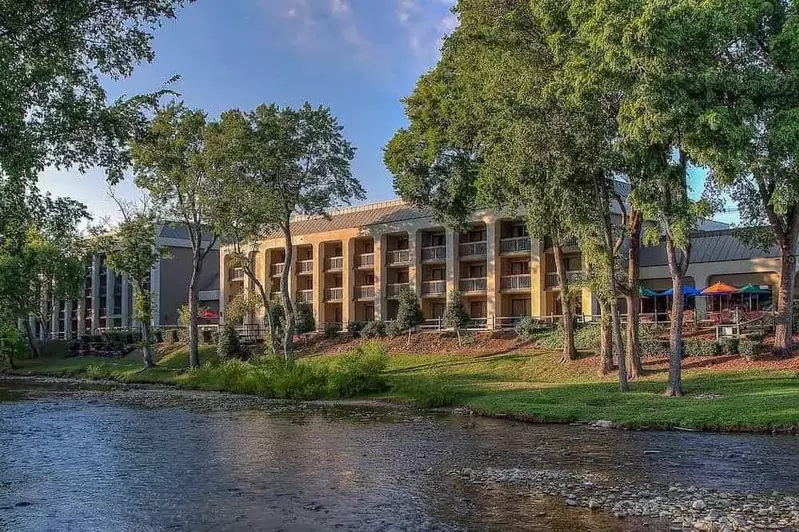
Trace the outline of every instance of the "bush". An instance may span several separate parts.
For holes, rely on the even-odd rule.
[[[214,331],[209,329],[202,329],[200,332],[200,337],[201,343],[208,345],[214,345]]]
[[[542,334],[552,330],[551,326],[542,322],[539,320],[530,316],[525,316],[517,323],[514,329],[518,338],[525,342],[533,341],[540,337]]]
[[[719,348],[721,354],[730,355],[734,355],[739,353],[739,340],[736,338],[724,338],[719,341]]]
[[[372,343],[358,347],[356,351],[341,356],[329,374],[328,390],[331,396],[341,398],[383,391],[389,387],[384,373],[387,366],[387,358],[385,350],[382,346]]]
[[[714,356],[720,354],[720,345],[715,341],[703,339],[686,339],[683,343],[683,356]]]
[[[398,320],[390,320],[385,327],[385,332],[388,337],[394,338],[399,336],[406,332],[406,330],[403,326],[402,322]]]
[[[759,360],[761,353],[761,344],[759,340],[748,338],[744,338],[739,341],[738,349],[740,354],[748,360],[750,361]]]
[[[794,333],[799,332],[799,300],[795,299],[792,303],[792,330]]]
[[[347,332],[351,335],[355,337],[360,336],[362,331],[366,324],[361,321],[352,321],[347,324]]]
[[[98,365],[90,364],[92,365],[87,366],[83,373],[84,377],[91,380],[112,380],[114,376],[111,367],[102,364]]]
[[[0,362],[4,362],[13,365],[13,361],[24,357],[27,353],[26,345],[21,332],[18,328],[10,325],[0,325]]]
[[[238,333],[231,324],[225,324],[222,328],[217,346],[217,351],[218,355],[221,360],[226,360],[241,359],[244,355]]]
[[[296,303],[294,310],[295,324],[295,333],[301,335],[307,334],[316,331],[316,325],[313,313],[313,308],[310,302],[301,301]]]
[[[336,324],[332,323],[327,323],[329,324],[325,324],[324,332],[325,338],[329,339],[333,339],[337,338],[340,332],[340,326]]]
[[[163,330],[159,329],[157,329],[156,331],[155,329],[155,334],[156,342],[159,343],[163,343],[164,341],[164,335]]]
[[[363,326],[361,330],[361,337],[370,339],[384,337],[386,334],[386,327],[384,321],[370,321]]]
[[[639,330],[639,336],[640,352],[641,356],[664,356],[668,355],[670,351],[668,341],[660,339],[657,335],[657,329],[653,326],[641,326]]]

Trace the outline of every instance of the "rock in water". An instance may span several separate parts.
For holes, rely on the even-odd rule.
[[[705,509],[706,505],[704,501],[700,499],[693,501],[691,508],[694,510],[700,511],[704,509]]]

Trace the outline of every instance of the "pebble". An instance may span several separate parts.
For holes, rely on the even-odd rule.
[[[705,509],[706,505],[704,501],[700,499],[693,501],[692,505],[691,503],[691,508],[694,510],[700,511],[704,509]]]

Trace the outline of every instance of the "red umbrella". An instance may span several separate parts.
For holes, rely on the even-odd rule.
[[[202,318],[203,319],[217,319],[218,315],[207,309],[203,309],[199,314],[198,317]]]

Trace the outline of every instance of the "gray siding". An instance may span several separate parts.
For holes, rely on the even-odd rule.
[[[169,247],[171,258],[162,260],[160,272],[160,325],[177,325],[178,312],[179,308],[188,303],[188,288],[192,265],[192,250],[188,248]],[[198,291],[219,290],[219,250],[211,250],[206,257],[198,284]],[[214,312],[218,312],[218,302],[207,301],[199,303]]]

